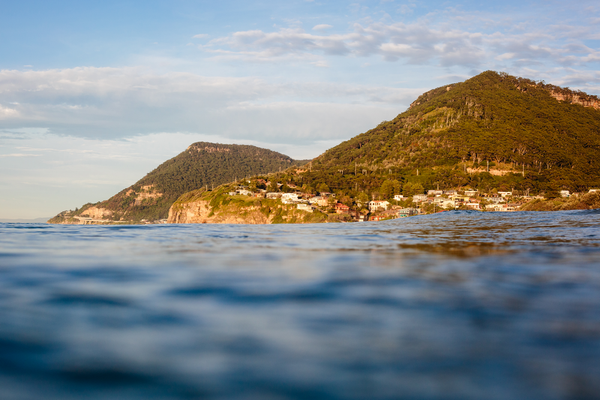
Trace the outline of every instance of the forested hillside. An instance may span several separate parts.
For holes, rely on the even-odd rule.
[[[54,222],[77,222],[79,216],[87,216],[93,219],[105,219],[109,221],[139,221],[143,219],[150,221],[167,218],[169,208],[176,199],[184,193],[204,187],[209,188],[249,176],[280,171],[295,165],[299,165],[307,161],[296,161],[285,155],[269,150],[248,145],[231,145],[200,142],[191,145],[184,152],[160,165],[136,183],[107,200],[96,204],[87,204],[74,212],[64,212],[49,221]]]
[[[565,189],[580,191],[592,186],[600,186],[600,103],[597,97],[547,84],[488,71],[464,82],[447,85],[430,91],[419,97],[406,112],[325,152],[297,173],[290,173],[279,179],[302,185],[307,189],[315,191],[319,185],[325,185],[331,189],[355,197],[362,192],[369,194],[381,192],[384,183],[401,191],[403,186],[419,185],[426,189],[468,187],[490,190],[500,188],[537,192]]]

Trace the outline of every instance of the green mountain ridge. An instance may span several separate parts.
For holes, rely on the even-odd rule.
[[[48,221],[52,223],[82,223],[84,218],[100,221],[119,221],[138,222],[142,220],[154,221],[167,218],[170,206],[178,197],[187,192],[202,188],[210,188],[248,176],[271,173],[284,170],[294,165],[299,165],[307,161],[298,161],[280,153],[254,146],[198,142],[189,146],[186,150],[175,157],[164,162],[133,185],[123,190],[107,200],[94,204],[87,204],[74,211],[64,211]]]
[[[334,191],[354,197],[362,192],[379,196],[383,182],[390,181],[400,185],[419,184],[426,189],[468,187],[486,190],[501,188],[535,192],[554,191],[562,189],[577,191],[600,185],[600,102],[597,97],[547,84],[492,71],[488,71],[463,82],[447,85],[424,93],[405,111],[392,120],[383,122],[373,129],[331,148],[298,171],[281,176],[281,180],[302,186],[309,191],[316,191],[317,186],[325,184]]]

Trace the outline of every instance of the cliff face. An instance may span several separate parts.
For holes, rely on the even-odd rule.
[[[274,215],[270,214],[266,215],[260,211],[260,207],[255,206],[239,207],[224,207],[214,212],[208,201],[202,200],[198,200],[189,202],[177,204],[170,208],[167,223],[210,223],[233,224],[269,224],[273,222]]]
[[[549,91],[550,95],[559,101],[565,102],[573,104],[577,104],[581,105],[585,107],[590,107],[600,111],[600,100],[594,96],[590,96],[585,94],[580,94],[572,92],[563,93],[555,91]]]
[[[79,212],[65,211],[59,214],[48,221],[48,223],[61,224],[91,225],[106,224],[112,222],[113,211],[101,207],[89,206],[84,209],[84,211]]]
[[[225,186],[213,191],[205,191],[201,190],[190,192],[180,197],[170,208],[167,223],[208,223],[231,224],[264,224],[287,223],[311,223],[328,221],[328,215],[318,211],[312,212],[298,209],[295,204],[283,204],[280,200],[240,195],[229,195],[230,190]]]

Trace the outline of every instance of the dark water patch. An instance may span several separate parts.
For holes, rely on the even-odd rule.
[[[55,371],[54,374],[60,379],[64,379],[75,383],[96,386],[112,386],[150,384],[152,384],[156,377],[142,374],[126,368],[120,369],[113,367],[103,367],[91,368],[87,366],[71,368],[67,368]]]
[[[7,258],[22,257],[26,255],[22,253],[14,253],[4,252],[0,252],[0,258]]]
[[[251,291],[238,288],[211,287],[209,286],[200,286],[175,289],[166,293],[169,295],[198,298],[210,298],[221,301],[233,303],[253,304],[260,303],[274,304],[284,302],[320,302],[333,300],[336,296],[332,291],[327,288],[314,287],[289,289],[288,287],[285,291],[275,291],[270,290],[260,291]]]
[[[102,267],[101,265],[82,269],[72,269],[65,272],[74,279],[80,279],[93,278],[94,281],[98,281],[118,283],[135,282],[139,283],[151,279],[152,275],[147,272],[139,268],[115,268],[111,266]]]
[[[45,301],[45,304],[63,306],[76,305],[95,306],[113,306],[124,307],[129,305],[132,303],[125,299],[87,293],[67,293],[55,295]]]
[[[47,373],[48,361],[57,351],[57,346],[44,341],[34,340],[27,337],[0,337],[0,373],[10,374],[21,373]]]
[[[233,296],[237,293],[234,289],[225,287],[198,286],[192,286],[190,287],[180,288],[171,290],[166,293],[169,295],[175,296],[194,297],[228,297]]]

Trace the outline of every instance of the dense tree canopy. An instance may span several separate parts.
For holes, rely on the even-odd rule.
[[[270,150],[248,145],[231,145],[200,142],[191,145],[184,152],[160,165],[137,182],[109,199],[94,206],[105,208],[114,211],[113,219],[118,220],[122,218],[130,221],[166,219],[171,204],[184,193],[204,187],[208,189],[245,177],[281,171],[294,165],[301,165],[307,161],[296,161],[285,155]],[[78,213],[84,212],[90,206],[81,208]]]
[[[580,191],[593,186],[600,186],[600,110],[580,104],[600,106],[600,101],[595,96],[500,73],[488,71],[466,81],[435,89],[420,96],[407,111],[367,132],[359,135],[329,150],[311,162],[309,170],[292,179],[314,188],[324,183],[334,190],[355,196],[362,192],[388,197],[392,191],[388,182],[397,181],[403,185],[406,193],[414,193],[410,185],[417,184],[423,189],[469,187],[485,190],[501,187],[537,192],[562,189]]]

